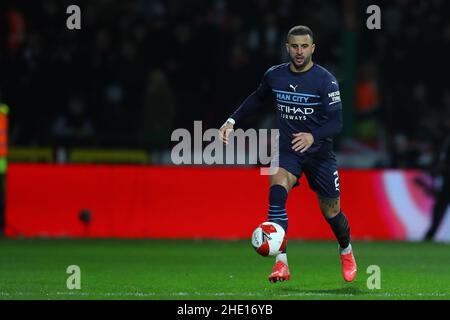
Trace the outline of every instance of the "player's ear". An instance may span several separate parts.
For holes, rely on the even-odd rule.
[[[286,50],[289,55],[289,43],[286,43]]]
[[[315,45],[313,42],[312,47],[312,53],[314,53],[315,49]]]

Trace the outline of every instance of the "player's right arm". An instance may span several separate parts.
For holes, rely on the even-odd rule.
[[[230,118],[222,125],[222,126],[219,130],[219,136],[220,140],[226,144],[228,144],[229,140],[229,137],[231,133],[234,129],[234,120]]]
[[[241,119],[253,113],[260,108],[263,104],[265,99],[271,91],[267,81],[268,74],[271,69],[269,69],[265,74],[258,88],[243,101],[240,105],[227,120],[221,127],[219,130],[219,138],[226,144],[228,145],[229,137],[234,128],[234,124]]]

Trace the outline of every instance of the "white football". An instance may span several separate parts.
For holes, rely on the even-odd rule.
[[[285,232],[283,228],[278,224],[273,222],[263,222],[253,232],[251,241],[254,248],[260,255],[265,256],[273,256],[278,254],[282,252],[286,245]]]

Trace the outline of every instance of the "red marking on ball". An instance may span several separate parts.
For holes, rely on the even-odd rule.
[[[267,256],[269,253],[269,244],[266,240],[257,250],[258,253],[263,256]]]
[[[287,240],[288,239],[284,238],[279,250],[281,252],[283,252],[285,250],[287,242]]]
[[[277,231],[275,227],[276,226],[270,225],[272,224],[268,225],[263,224],[262,223],[261,228],[264,231],[262,232],[269,233],[267,234],[273,233]]]

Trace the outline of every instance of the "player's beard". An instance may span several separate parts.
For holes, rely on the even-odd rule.
[[[295,58],[291,58],[291,62],[295,69],[300,71],[308,65],[311,60],[311,56],[305,57],[303,58],[303,62],[301,64],[297,64],[295,56],[293,57]]]

